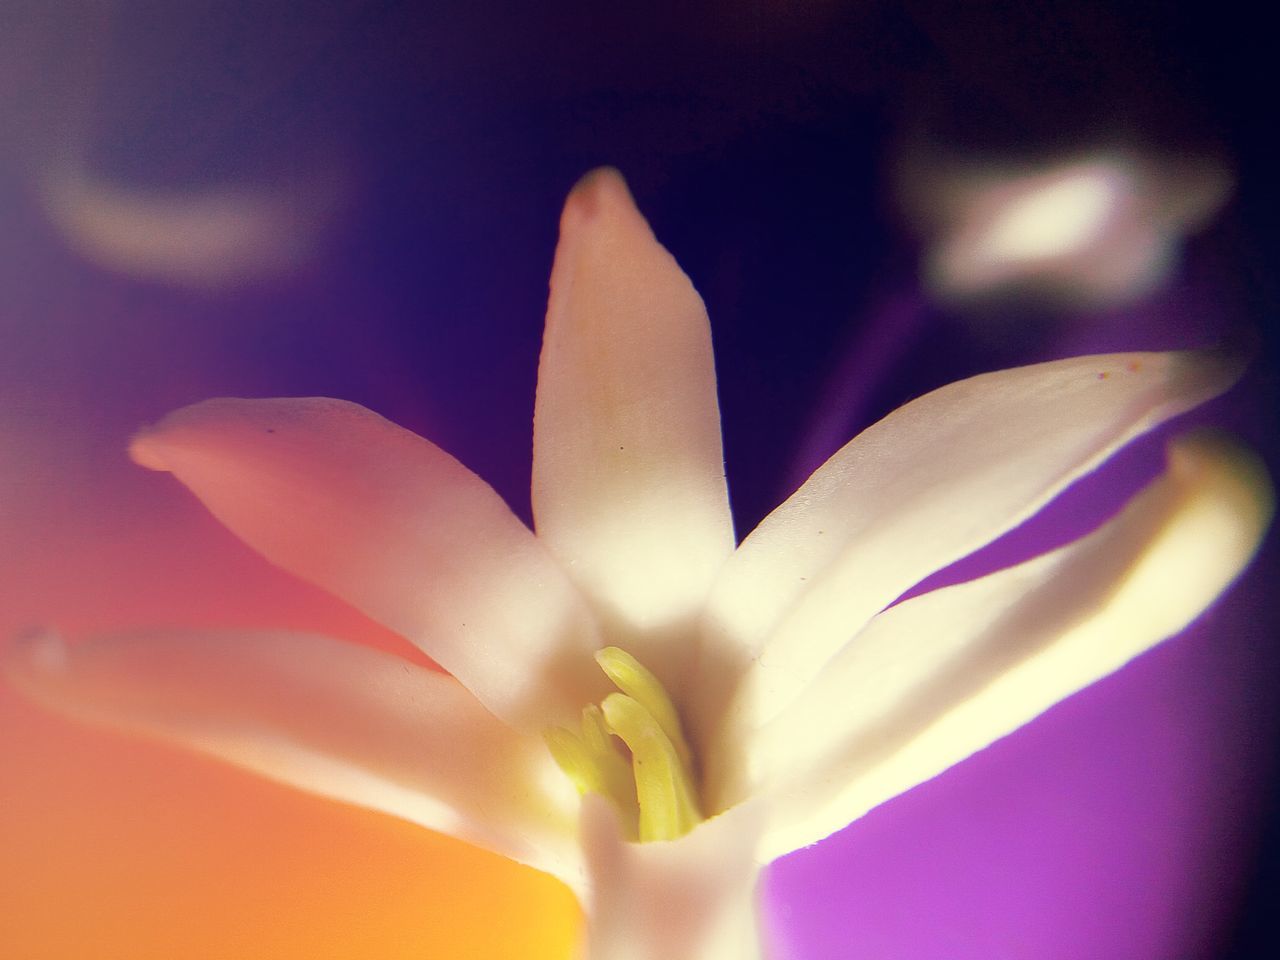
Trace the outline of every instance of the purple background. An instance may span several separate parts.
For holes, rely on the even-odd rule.
[[[328,394],[358,401],[436,440],[485,477],[526,517],[530,419],[541,319],[560,203],[576,178],[601,162],[623,169],[643,210],[708,302],[715,336],[729,475],[739,530],[748,531],[823,455],[904,399],[968,374],[1082,351],[1197,345],[1247,328],[1260,347],[1245,384],[1195,417],[1228,426],[1262,449],[1276,476],[1275,260],[1278,214],[1270,90],[1276,85],[1266,31],[1205,5],[1174,14],[1158,4],[984,5],[945,15],[926,4],[711,2],[641,14],[604,13],[594,4],[450,3],[313,3],[264,15],[259,3],[168,3],[5,4],[0,25],[0,402],[47,416],[86,419],[105,448],[171,408],[210,395]],[[1028,728],[775,869],[767,888],[782,955],[809,958],[1262,958],[1280,954],[1276,931],[1275,546],[1231,595],[1188,633],[1050,712]],[[903,145],[929,140],[1013,156],[1040,156],[1120,135],[1170,151],[1215,146],[1228,152],[1238,182],[1234,201],[1206,232],[1187,243],[1184,262],[1167,286],[1139,305],[1083,316],[1024,305],[989,326],[927,303],[915,277],[918,250],[896,211],[889,166]],[[310,261],[284,275],[217,290],[190,290],[97,269],[67,250],[36,204],[37,174],[72,140],[99,175],[144,189],[194,189],[230,181],[299,183],[316,169],[341,171],[346,204]],[[1108,514],[1159,465],[1160,442],[1154,437],[977,561],[994,566],[1074,535]]]

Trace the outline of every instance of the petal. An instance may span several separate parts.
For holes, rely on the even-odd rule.
[[[92,262],[118,271],[201,288],[223,286],[292,269],[307,259],[339,205],[337,177],[315,178],[298,177],[296,186],[268,188],[231,184],[186,193],[130,190],[101,179],[88,169],[61,169],[44,175],[44,205],[53,224],[64,233],[69,244]]]
[[[412,641],[453,674],[494,713],[530,732],[572,717],[604,687],[589,654],[598,647],[589,617],[557,564],[489,486],[436,446],[355,404],[324,398],[258,400],[216,399],[178,410],[133,441],[132,454],[144,466],[173,472],[231,530],[274,563],[329,590]]]
[[[1221,392],[1235,380],[1239,367],[1213,353],[1103,355],[1070,359],[987,374],[951,384],[905,405],[849,442],[752,533],[730,561],[713,595],[711,622],[719,633],[742,639],[761,662],[746,709],[762,722],[786,705],[853,634],[910,586],[1012,528],[1135,436]]]
[[[817,841],[888,799],[933,776],[1022,725],[1067,696],[1114,671],[1161,640],[1182,630],[1226,588],[1252,556],[1270,519],[1274,499],[1265,470],[1253,455],[1215,438],[1197,436],[1171,446],[1169,471],[1132,500],[1117,517],[1089,536],[1062,549],[992,575],[908,600],[884,612],[834,659],[808,692],[760,732],[751,744],[745,780],[764,784],[781,815],[766,842],[771,857]]]
[[[394,815],[565,877],[575,876],[574,797],[538,739],[519,734],[493,717],[455,679],[381,652],[319,636],[294,633],[154,632],[99,639],[70,647],[52,635],[31,636],[6,653],[4,674],[24,693],[47,706],[77,718],[159,738],[207,753],[306,791]]]
[[[538,534],[610,620],[631,631],[657,632],[699,611],[713,577],[733,548],[708,321],[703,303],[672,257],[656,241],[616,171],[599,170],[576,186],[565,206],[553,273],[536,400],[532,501]],[[650,652],[640,656],[662,675]]]
[[[635,844],[622,840],[612,805],[590,794],[583,801],[581,831],[587,870],[586,910],[589,960],[758,960],[761,956],[755,904],[759,864],[754,856],[764,820],[764,806],[758,801],[743,804],[701,825],[678,840]]]

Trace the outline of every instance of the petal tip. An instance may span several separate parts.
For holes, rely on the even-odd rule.
[[[1176,392],[1199,398],[1195,402],[1203,402],[1227,391],[1241,379],[1252,358],[1252,350],[1247,344],[1232,342],[1201,350],[1189,351],[1180,355],[1183,362],[1174,364],[1172,370],[1171,380]]]
[[[596,218],[604,207],[621,202],[629,207],[634,205],[624,178],[615,167],[600,167],[589,172],[578,181],[569,193],[562,218],[562,228],[572,224],[587,222]]]
[[[156,428],[152,427],[147,427],[138,432],[130,441],[128,447],[129,456],[135,464],[147,469],[164,472],[169,470],[169,466],[163,454],[163,444],[158,440]]]
[[[1236,514],[1261,534],[1270,525],[1275,509],[1275,490],[1265,463],[1257,453],[1224,432],[1210,428],[1191,432],[1171,440],[1166,453],[1171,475],[1186,487],[1214,486],[1233,503]]]

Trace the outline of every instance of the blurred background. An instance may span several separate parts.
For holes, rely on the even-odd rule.
[[[712,316],[734,517],[744,533],[843,441],[908,398],[969,374],[1079,353],[1232,344],[1255,355],[1242,385],[1191,418],[1244,436],[1277,472],[1276,258],[1280,224],[1272,46],[1260,21],[1222,4],[976,3],[713,0],[623,10],[590,3],[127,0],[5,1],[0,7],[0,632],[51,622],[73,636],[143,624],[290,624],[401,650],[399,639],[248,554],[168,480],[132,468],[122,450],[136,427],[204,396],[330,395],[357,401],[433,439],[481,474],[526,518],[535,367],[560,203],[578,177],[601,163],[620,167],[657,234],[694,280]],[[1260,958],[1280,955],[1274,907],[1278,869],[1275,536],[1233,594],[1188,631],[959,767],[774,868],[764,894],[778,958]],[[398,823],[310,799],[196,758],[45,717],[0,691],[0,954],[28,958],[569,957],[577,930],[573,899],[545,878]],[[1165,432],[1137,445],[975,561],[968,574],[1057,544],[1094,526],[1159,469]]]

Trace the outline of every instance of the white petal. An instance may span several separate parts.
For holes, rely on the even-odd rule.
[[[757,801],[742,805],[704,823],[679,840],[638,844],[621,840],[612,806],[591,794],[583,800],[582,839],[588,873],[586,904],[588,943],[587,960],[759,960],[761,953],[755,906],[759,864],[754,856],[764,819],[763,806]]]
[[[1203,436],[1179,442],[1170,450],[1170,469],[1100,530],[1065,548],[989,576],[908,600],[884,612],[834,660],[807,693],[768,725],[748,747],[753,768],[742,773],[766,785],[779,818],[766,841],[771,857],[819,840],[879,804],[933,776],[1022,725],[1065,697],[1114,671],[1161,640],[1180,631],[1220,594],[1250,559],[1270,519],[1273,496],[1264,468],[1251,454]]]
[[[385,653],[318,636],[292,633],[157,632],[93,640],[73,647],[48,634],[17,643],[5,658],[5,674],[27,695],[59,711],[86,720],[179,743],[313,793],[384,812],[454,836],[569,879],[581,870],[574,851],[576,799],[538,738],[518,734],[492,716],[454,679]]]
[[[431,443],[354,404],[325,398],[256,400],[213,399],[176,411],[134,441],[132,453],[143,466],[170,471],[196,494],[220,521],[271,561],[341,597],[411,640],[458,678],[494,713],[526,730],[539,731],[552,721],[572,718],[604,686],[589,654],[599,646],[588,615],[555,561],[488,485]]]
[[[913,584],[1007,531],[1138,434],[1220,392],[1234,381],[1238,366],[1212,354],[1174,353],[1082,357],[983,375],[946,386],[904,406],[850,441],[753,532],[731,559],[712,596],[711,623],[719,632],[743,639],[764,667],[751,680],[747,722],[765,720],[788,703],[856,631]]]
[[[600,170],[586,177],[566,201],[553,274],[537,391],[532,499],[538,534],[607,617],[631,632],[657,632],[699,611],[712,580],[733,547],[708,320],[702,301],[668,252],[657,243],[616,171]],[[639,652],[645,663],[662,674],[651,653]]]

